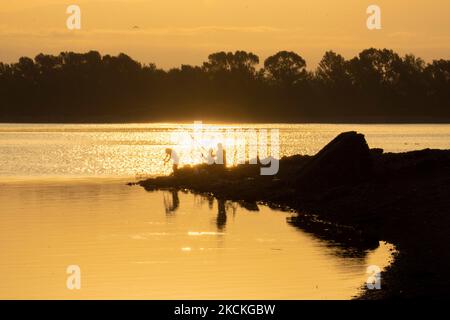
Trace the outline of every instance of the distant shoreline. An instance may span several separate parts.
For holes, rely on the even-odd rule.
[[[390,48],[366,48],[349,60],[334,51],[327,51],[315,70],[307,69],[307,61],[297,53],[290,51],[280,51],[261,62],[259,57],[251,52],[243,51],[211,53],[201,65],[184,65],[168,70],[159,69],[155,64],[143,64],[122,53],[116,56],[102,55],[97,50],[83,53],[63,52],[57,55],[41,53],[34,57],[22,57],[15,63],[8,64],[0,63],[0,122],[73,123],[86,123],[186,121],[190,119],[205,119],[221,122],[328,123],[450,123],[450,60],[438,59],[428,63],[413,54],[400,55]]]
[[[203,123],[207,125],[210,124],[214,125],[249,124],[253,125],[257,124],[264,125],[275,125],[279,124],[286,125],[290,124],[295,125],[321,124],[344,125],[409,125],[407,124],[416,125],[430,125],[436,124],[438,125],[450,125],[450,120],[434,121],[376,121],[310,121],[300,122],[278,121],[274,122],[254,121],[236,121],[208,120]],[[140,125],[145,124],[190,124],[196,121],[201,121],[201,119],[188,119],[186,120],[172,120],[150,121],[113,121],[109,122],[105,121],[69,121],[65,122],[57,121],[53,122],[49,121],[41,121],[30,122],[26,121],[22,122],[9,121],[0,121],[0,125],[33,125],[37,124],[44,125],[119,125],[129,124],[127,125],[138,124]]]

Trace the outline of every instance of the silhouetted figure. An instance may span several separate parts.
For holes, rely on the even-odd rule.
[[[216,163],[224,166],[225,168],[226,166],[226,151],[223,147],[222,143],[218,143],[217,146]]]
[[[174,176],[177,172],[178,171],[179,157],[176,152],[172,149],[170,148],[166,148],[165,151],[166,157],[165,155],[164,162],[166,165],[171,159],[173,162],[173,167],[172,165],[173,171]]]
[[[206,160],[207,164],[211,165],[214,164],[214,152],[212,148],[211,147],[208,151],[206,158]]]
[[[176,190],[172,190],[171,193],[171,200],[167,199],[164,195],[164,202],[165,210],[166,214],[172,214],[176,212],[179,207],[180,201],[179,202],[178,191]]]

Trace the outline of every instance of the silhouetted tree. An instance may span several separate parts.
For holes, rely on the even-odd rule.
[[[291,86],[300,80],[305,79],[307,74],[306,69],[306,61],[302,57],[297,54],[293,52],[281,51],[276,54],[267,58],[264,63],[264,67],[267,74],[267,78],[275,83],[280,84],[287,86]]]
[[[316,71],[316,77],[319,82],[329,89],[333,90],[345,88],[351,84],[351,76],[348,62],[344,58],[344,57],[332,51],[327,51],[320,62]]]
[[[427,81],[426,82],[428,86],[427,95],[429,102],[431,102],[433,106],[436,111],[435,117],[438,116],[449,115],[450,89],[450,60],[442,60],[435,60],[425,68],[425,72]]]
[[[229,52],[227,53],[223,52],[219,52],[211,54],[208,58],[208,62],[204,62],[203,66],[206,72],[212,74],[216,73],[229,72],[235,72],[243,74],[254,75],[256,70],[255,67],[259,62],[259,58],[252,53],[248,53],[244,51],[236,51],[235,53]]]
[[[305,59],[293,52],[281,51],[265,60],[263,68],[259,68],[259,57],[250,52],[242,51],[212,53],[201,66],[184,65],[167,71],[160,69],[154,64],[142,64],[123,53],[116,56],[102,55],[95,50],[85,53],[63,52],[58,55],[39,54],[33,59],[23,56],[15,63],[8,64],[0,63],[0,122],[90,122],[155,121],[206,119],[273,122],[284,121],[450,121],[450,61],[441,59],[428,64],[411,54],[401,57],[392,50],[371,48],[362,51],[359,55],[349,60],[332,51],[326,52],[315,71],[307,71]]]

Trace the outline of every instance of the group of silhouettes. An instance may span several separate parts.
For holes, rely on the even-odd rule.
[[[216,153],[213,148],[208,149],[205,155],[202,151],[202,157],[205,163],[212,165],[214,164],[219,165],[226,167],[227,164],[226,159],[226,151],[223,146],[222,143],[218,143]],[[166,164],[172,160],[172,166],[174,176],[177,174],[180,161],[180,157],[174,149],[170,148],[166,148],[165,153],[164,164]]]

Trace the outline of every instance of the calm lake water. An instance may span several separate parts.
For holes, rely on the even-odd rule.
[[[450,125],[334,125],[322,124],[300,125],[231,125],[223,126],[203,125],[205,134],[202,140],[195,139],[192,134],[193,124],[178,124],[76,125],[12,125],[0,124],[0,177],[6,179],[77,178],[106,177],[113,178],[134,177],[138,175],[155,175],[169,173],[172,167],[163,165],[164,149],[168,147],[174,148],[180,155],[180,164],[196,162],[192,160],[192,150],[199,149],[203,152],[210,147],[215,147],[218,142],[223,142],[231,159],[227,162],[231,164],[237,160],[234,150],[234,140],[220,138],[220,134],[226,129],[279,129],[280,156],[299,154],[314,154],[338,134],[344,131],[354,130],[365,134],[371,148],[384,148],[386,152],[397,152],[428,148],[450,149]]]
[[[260,206],[260,211],[250,212],[231,202],[224,202],[184,193],[158,192],[149,193],[138,187],[128,187],[120,183],[78,183],[8,184],[2,186],[0,197],[2,208],[0,216],[0,298],[45,298],[82,299],[86,298],[215,299],[347,299],[357,294],[367,278],[366,269],[369,265],[385,266],[389,263],[392,246],[382,243],[379,248],[355,257],[345,257],[339,245],[333,246],[287,223],[287,219],[291,214]],[[77,264],[81,270],[81,290],[73,291],[66,289],[66,267]]]
[[[178,130],[189,125],[154,124],[140,125],[0,125],[0,273],[0,298],[101,298],[204,299],[347,299],[357,295],[367,279],[366,268],[372,264],[385,268],[392,260],[392,246],[382,242],[377,249],[352,255],[338,244],[323,240],[289,223],[288,218],[294,214],[259,206],[259,211],[248,211],[237,204],[181,192],[146,192],[142,188],[125,186],[125,182],[135,180],[137,176],[164,174],[171,170],[162,164],[165,147],[181,148],[181,163],[193,163],[188,151],[197,141],[179,138]],[[356,130],[365,134],[370,146],[396,152],[427,148],[450,148],[450,125],[236,125],[227,127],[280,129],[280,154],[285,155],[300,153],[313,154],[341,131]],[[66,269],[70,264],[81,267],[81,290],[68,290]],[[205,131],[215,134],[224,127],[206,126]],[[220,138],[212,137],[203,149],[218,142]],[[227,139],[225,148],[232,151],[233,143]]]

